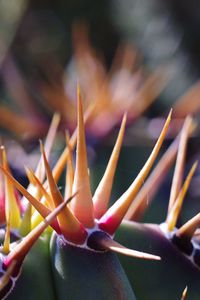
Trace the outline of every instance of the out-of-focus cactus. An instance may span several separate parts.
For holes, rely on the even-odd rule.
[[[171,117],[170,113],[158,140],[149,158],[137,177],[126,192],[108,209],[108,205],[116,167],[124,134],[126,121],[126,114],[123,118],[119,134],[105,173],[93,196],[90,189],[84,128],[84,120],[80,93],[78,88],[78,121],[77,130],[70,140],[67,134],[67,145],[52,172],[46,157],[50,150],[58,120],[54,120],[45,145],[41,144],[42,159],[35,173],[27,168],[27,175],[30,181],[30,185],[26,190],[10,173],[4,148],[2,157],[3,163],[1,170],[5,177],[5,210],[6,224],[5,235],[1,252],[1,299],[5,298],[10,292],[9,299],[43,299],[47,297],[51,299],[80,299],[83,295],[90,299],[136,299],[125,273],[116,256],[113,252],[146,259],[161,260],[158,256],[132,250],[113,240],[113,236],[122,222],[135,196],[148,175],[160,149],[167,132]],[[14,193],[16,187],[29,202],[24,212],[14,209],[18,204]],[[66,186],[63,198],[56,182],[67,160]],[[76,139],[77,133],[77,150],[75,171],[73,165],[72,152]],[[18,221],[14,225],[10,220]],[[45,171],[47,179],[45,182]]]
[[[61,67],[56,59],[52,59],[48,64],[48,68],[43,67],[37,72],[44,75],[34,80],[25,76],[11,55],[7,57],[2,72],[2,78],[4,87],[17,109],[16,111],[1,103],[0,108],[0,112],[3,116],[0,120],[0,127],[9,131],[12,127],[12,132],[17,138],[26,140],[42,138],[47,131],[49,115],[56,111],[61,114],[61,128],[68,126],[69,130],[74,130],[76,123],[76,95],[74,92],[78,79],[82,88],[82,93],[84,96],[84,108],[93,104],[94,110],[86,129],[88,134],[98,141],[100,137],[107,135],[115,126],[119,124],[124,112],[129,110],[128,121],[131,122],[141,116],[143,112],[149,108],[166,85],[166,77],[163,71],[159,70],[149,73],[141,63],[139,59],[139,55],[132,45],[120,45],[113,60],[112,66],[108,69],[101,55],[91,46],[85,24],[79,26],[74,26],[73,35],[73,39],[74,49],[72,57],[65,68]],[[34,88],[34,95],[29,92]],[[33,96],[37,93],[37,99]],[[101,125],[103,121],[104,126]]]
[[[72,126],[75,119],[75,97],[74,93],[77,77],[80,83],[84,97],[85,106],[89,105],[93,101],[95,106],[94,114],[87,127],[87,131],[95,137],[105,136],[119,121],[125,111],[129,111],[128,118],[129,122],[134,120],[140,116],[155,100],[166,84],[166,77],[163,70],[158,70],[150,75],[141,64],[137,50],[132,45],[120,45],[117,50],[111,66],[108,70],[100,54],[92,46],[89,39],[88,31],[84,23],[74,25],[73,32],[73,44],[74,50],[72,58],[66,69],[63,89],[55,84],[48,85],[46,84],[40,88],[48,106],[57,110],[64,105],[65,109],[62,110],[63,117],[67,122],[68,126]],[[71,121],[67,110],[71,112]],[[104,126],[101,125],[103,121]]]

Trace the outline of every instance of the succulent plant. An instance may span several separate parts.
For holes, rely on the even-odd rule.
[[[80,92],[78,88],[78,121],[77,130],[71,138],[67,135],[67,146],[52,171],[48,162],[48,157],[58,123],[58,119],[54,119],[45,144],[40,144],[42,156],[35,173],[30,169],[26,167],[27,175],[30,181],[30,186],[26,189],[11,175],[6,157],[5,149],[1,148],[2,156],[2,163],[1,170],[4,175],[5,222],[7,226],[2,230],[1,267],[1,298],[16,299],[25,297],[29,299],[43,299],[47,297],[51,299],[79,299],[86,294],[88,299],[136,299],[127,277],[114,252],[146,259],[160,260],[159,256],[129,249],[117,242],[113,238],[124,218],[132,201],[148,175],[160,149],[167,132],[171,117],[170,113],[158,140],[149,158],[137,177],[126,192],[108,209],[108,205],[115,171],[125,129],[126,114],[123,118],[118,137],[103,178],[92,197],[89,180],[82,105]],[[66,187],[63,197],[56,183],[61,172],[67,160]],[[76,164],[75,171],[73,166],[72,151],[76,141],[76,133],[77,137]],[[19,190],[23,196],[20,208],[16,196],[15,189]],[[24,203],[24,197],[28,200],[29,204]],[[45,182],[45,171],[47,179]]]
[[[135,268],[130,267],[129,262],[121,256],[120,260],[136,293],[138,299],[155,299],[177,299],[186,285],[188,288],[188,299],[194,300],[199,299],[199,251],[199,214],[198,214],[182,225],[177,225],[177,223],[186,193],[197,166],[197,161],[193,164],[183,184],[182,181],[187,142],[190,133],[194,129],[192,119],[189,117],[186,119],[181,133],[163,156],[137,196],[126,215],[127,221],[120,226],[116,234],[116,240],[131,246],[139,247],[145,251],[149,251],[161,257],[161,262],[153,266],[151,264],[147,265],[142,261],[140,265],[137,261],[132,262]],[[163,177],[176,155],[178,149],[177,157],[169,201],[167,216],[165,220],[162,224],[151,224],[135,222],[139,220],[152,199],[156,189],[158,188],[158,181],[162,181]],[[160,201],[164,200],[163,194],[159,194]],[[145,271],[145,277],[141,275]],[[145,284],[146,290],[142,289]],[[148,196],[148,205],[146,200]]]

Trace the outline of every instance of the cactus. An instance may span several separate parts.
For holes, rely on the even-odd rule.
[[[77,95],[78,101],[78,121],[77,130],[71,139],[66,135],[67,146],[52,171],[48,162],[48,157],[58,124],[58,116],[54,119],[44,146],[40,143],[42,157],[35,173],[30,168],[25,168],[30,182],[30,186],[26,189],[11,175],[7,160],[5,150],[2,146],[2,163],[1,170],[4,175],[4,181],[5,215],[6,227],[1,250],[1,298],[16,299],[25,297],[29,299],[67,299],[80,299],[83,295],[87,295],[87,299],[136,299],[127,277],[116,256],[115,252],[126,255],[146,259],[160,260],[160,256],[145,253],[127,248],[120,243],[116,242],[113,238],[139,189],[148,175],[160,149],[168,129],[171,117],[171,111],[168,117],[159,138],[149,158],[139,174],[125,193],[108,209],[108,205],[116,167],[124,134],[126,121],[126,115],[124,115],[117,140],[104,175],[92,198],[89,179],[82,104],[79,87]],[[63,197],[56,183],[61,173],[67,160],[66,186]],[[77,135],[76,166],[73,166],[72,152],[76,141]],[[19,190],[23,196],[20,208],[15,189]],[[29,202],[24,209],[24,198],[26,198]]]
[[[197,167],[197,161],[193,164],[183,184],[182,181],[186,151],[187,141],[190,134],[194,129],[192,119],[189,117],[186,119],[181,133],[163,156],[154,170],[133,202],[126,216],[127,221],[120,226],[115,236],[116,240],[122,243],[126,243],[129,247],[136,246],[145,251],[149,251],[161,257],[161,263],[154,265],[146,265],[145,261],[140,264],[136,261],[133,262],[134,268],[130,267],[129,263],[124,257],[120,257],[120,260],[136,293],[138,299],[144,300],[167,299],[177,299],[186,285],[188,289],[187,299],[198,300],[200,291],[199,286],[199,240],[198,236],[199,218],[199,213],[194,217],[178,228],[176,226],[187,190]],[[158,186],[157,178],[161,182],[164,174],[171,164],[178,150],[177,157],[171,190],[166,220],[161,225],[133,222],[139,219],[146,208],[146,198],[148,194],[149,203]],[[145,271],[145,277],[141,275]],[[142,289],[145,284],[146,290]],[[151,195],[151,188],[153,191]]]

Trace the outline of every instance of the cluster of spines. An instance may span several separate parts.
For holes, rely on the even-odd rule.
[[[185,196],[190,185],[190,183],[197,168],[197,162],[194,163],[188,173],[182,185],[182,183],[188,138],[194,130],[196,126],[191,117],[187,117],[183,126],[181,133],[177,137],[169,148],[162,157],[152,173],[147,180],[135,199],[126,215],[126,219],[136,221],[143,215],[146,209],[146,199],[148,195],[148,206],[173,163],[177,155],[176,163],[172,183],[166,220],[161,224],[160,228],[164,234],[172,243],[176,247],[197,267],[200,268],[200,247],[197,234],[200,221],[200,212],[179,228],[176,227],[177,222],[179,217]]]
[[[45,146],[40,145],[44,167],[41,161],[35,173],[26,167],[27,175],[30,181],[30,186],[26,189],[11,175],[6,158],[5,149],[2,149],[3,153],[3,163],[1,170],[5,177],[6,187],[6,220],[7,224],[4,244],[2,250],[3,254],[2,265],[3,271],[9,283],[11,265],[15,262],[14,271],[18,270],[31,247],[49,225],[68,242],[79,245],[84,244],[87,238],[87,245],[95,250],[94,242],[99,250],[109,250],[114,251],[128,255],[140,257],[148,259],[160,259],[160,257],[128,249],[113,240],[112,237],[115,232],[122,221],[131,203],[148,174],[161,146],[170,123],[171,113],[168,118],[159,138],[147,162],[129,189],[107,210],[115,171],[124,133],[126,120],[126,116],[124,116],[117,140],[107,168],[93,199],[90,191],[87,158],[84,130],[84,124],[81,98],[79,88],[78,90],[78,116],[77,139],[77,150],[76,167],[74,171],[72,160],[72,150],[76,141],[76,132],[70,140],[67,136],[67,146],[52,173],[47,159],[52,145],[52,137],[46,140]],[[10,198],[11,191],[13,192],[16,187],[30,203],[22,219],[19,212],[17,229],[24,232],[24,226],[29,224],[29,231],[17,244],[11,246],[10,239],[10,228],[14,228],[10,221],[13,213],[12,208],[16,203],[16,199],[13,193]],[[66,177],[67,187],[65,193],[67,197],[65,201],[56,183],[66,160],[68,164],[68,169]],[[50,130],[51,134],[49,136],[55,136],[56,128],[58,124],[58,117],[56,117]],[[34,224],[30,225],[31,221],[35,221],[35,227],[30,229]],[[44,181],[45,177],[43,172],[46,172],[47,182]],[[41,222],[40,216],[45,219]],[[29,214],[29,220],[27,217],[27,210]]]

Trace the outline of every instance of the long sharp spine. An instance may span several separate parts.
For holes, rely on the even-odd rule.
[[[112,153],[107,167],[102,179],[97,188],[93,197],[95,218],[96,217],[98,219],[102,217],[102,215],[106,212],[108,205],[109,201],[115,173],[118,160],[123,140],[126,122],[126,114],[125,114],[122,121],[121,126],[115,146]]]
[[[80,191],[71,203],[71,208],[74,214],[77,218],[85,227],[92,228],[94,225],[94,220],[93,205],[89,179],[88,170],[87,156],[86,147],[84,127],[83,114],[81,96],[79,86],[77,90],[78,106],[78,127],[77,148],[76,165],[74,178],[73,191],[78,190]]]
[[[134,198],[142,185],[150,170],[156,158],[161,147],[165,137],[170,123],[172,110],[170,112],[167,119],[159,138],[156,144],[153,149],[151,154],[148,159],[146,163],[134,181],[129,188],[113,205],[102,217],[99,222],[99,227],[104,230],[110,234],[114,234],[118,227],[122,221],[130,206]]]

